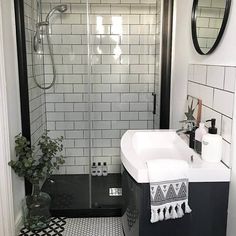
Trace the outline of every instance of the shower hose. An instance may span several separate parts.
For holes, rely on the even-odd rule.
[[[52,47],[51,40],[49,34],[49,24],[48,24],[44,27],[46,27],[46,34],[48,45],[50,57],[52,65],[53,75],[53,79],[50,85],[46,86],[43,86],[39,84],[36,78],[35,71],[35,67],[34,52],[33,54],[34,50],[33,44],[32,42],[32,72],[33,78],[35,82],[38,87],[44,90],[49,89],[53,86],[54,86],[56,79],[56,71],[55,64],[54,60]],[[31,41],[33,42],[33,40]]]

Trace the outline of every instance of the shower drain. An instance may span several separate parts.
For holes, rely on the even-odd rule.
[[[122,188],[109,188],[109,196],[122,196]]]

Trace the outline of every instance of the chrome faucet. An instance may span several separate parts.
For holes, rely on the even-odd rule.
[[[178,122],[182,123],[182,128],[177,130],[176,132],[177,134],[184,133],[186,134],[193,130],[193,128],[194,128],[196,124],[196,120],[182,120]]]

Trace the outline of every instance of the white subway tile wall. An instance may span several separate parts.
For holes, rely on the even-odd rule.
[[[216,125],[218,129],[218,133],[223,137],[223,161],[227,166],[231,166],[230,154],[231,144],[232,122],[234,102],[235,91],[236,71],[235,67],[220,66],[204,65],[189,65],[188,86],[188,95],[190,95],[202,99],[203,103],[202,118],[202,122],[212,118],[216,118]]]
[[[30,115],[31,139],[31,144],[36,145],[39,138],[42,135],[46,128],[46,115],[45,96],[44,91],[37,87],[34,81],[33,76],[35,76],[36,80],[40,85],[44,86],[44,70],[43,63],[44,57],[40,54],[32,53],[32,38],[36,31],[35,26],[36,21],[37,17],[36,5],[36,1],[32,0],[24,0],[24,11],[25,27],[26,49],[27,60],[28,78],[29,103]],[[41,44],[39,50],[43,50]]]
[[[89,8],[89,29],[87,25],[87,14],[86,1],[68,0],[64,1],[58,0],[53,2],[49,0],[42,0],[43,20],[50,9],[57,4],[66,3],[69,9],[63,14],[55,14],[51,19],[50,36],[53,42],[53,52],[56,57],[57,71],[59,78],[53,88],[46,91],[47,119],[47,125],[53,135],[59,131],[65,138],[65,147],[66,163],[60,173],[69,174],[86,174],[89,170],[89,156],[92,155],[92,161],[107,162],[109,173],[119,173],[121,165],[120,156],[120,138],[127,129],[144,129],[153,128],[153,104],[154,80],[155,82],[155,90],[159,92],[159,80],[160,20],[161,5],[159,0],[150,0],[146,1],[134,0],[129,1],[115,0],[90,1]],[[46,83],[50,82],[52,71],[51,63],[46,54],[45,61],[45,69]],[[92,112],[89,118],[89,108]],[[93,129],[89,135],[89,128]],[[91,34],[87,35],[88,29]],[[158,124],[158,115],[156,120]]]

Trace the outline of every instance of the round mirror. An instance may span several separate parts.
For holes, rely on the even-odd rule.
[[[197,52],[202,55],[206,55],[211,53],[215,50],[221,39],[223,35],[227,22],[230,10],[231,0],[194,0],[193,4],[192,17],[192,36],[194,45]]]

